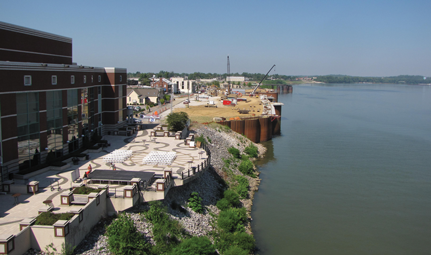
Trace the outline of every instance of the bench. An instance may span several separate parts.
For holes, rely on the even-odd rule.
[[[84,205],[88,203],[88,196],[86,195],[73,195],[72,199],[71,204],[78,205]]]

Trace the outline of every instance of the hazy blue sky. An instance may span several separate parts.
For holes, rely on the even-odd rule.
[[[272,65],[276,64],[275,73],[290,75],[307,75],[341,74],[365,76],[385,76],[405,74],[416,75],[430,75],[431,37],[431,0],[388,1],[372,0],[351,1],[347,0],[257,1],[190,1],[184,0],[166,1],[162,0],[144,1],[79,0],[67,1],[50,0],[36,1],[0,0],[0,20],[6,22],[73,38],[73,61],[84,65],[125,67],[130,72],[157,72],[161,70],[180,72],[198,72],[226,73],[226,56],[230,56],[231,72],[266,73]]]

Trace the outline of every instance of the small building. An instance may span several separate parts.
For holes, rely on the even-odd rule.
[[[150,102],[152,102],[157,105],[159,99],[163,97],[163,90],[159,88],[138,88],[136,89],[127,89],[127,104],[146,104]]]
[[[156,88],[161,88],[164,92],[169,94],[173,92],[175,93],[176,93],[175,86],[174,88],[174,83],[167,79],[162,77],[156,79],[154,75],[151,79],[150,77],[151,83],[151,87]],[[173,91],[172,90],[173,88]]]
[[[171,80],[174,84],[174,86],[177,90],[178,92],[173,91],[175,92],[173,93],[196,93],[197,89],[196,81],[194,80],[188,80],[187,78],[179,77],[172,77]]]

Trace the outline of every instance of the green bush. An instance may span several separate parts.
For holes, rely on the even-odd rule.
[[[224,198],[231,204],[229,205],[236,206],[240,204],[239,198],[239,195],[235,192],[232,190],[229,189],[224,192]]]
[[[108,246],[110,251],[115,254],[148,254],[144,251],[148,250],[150,245],[145,243],[145,241],[143,237],[137,230],[132,219],[124,214],[120,214],[118,219],[114,220],[111,225],[108,226],[106,230],[106,234],[108,238]]]
[[[73,194],[87,194],[87,195],[94,192],[97,193],[98,193],[103,189],[96,189],[86,186],[83,186],[76,188],[73,190]]]
[[[215,249],[211,242],[207,237],[203,236],[199,237],[193,237],[189,239],[187,239],[181,243],[173,250],[172,255],[181,255],[185,254],[190,255],[206,255],[213,254],[215,253]]]
[[[258,149],[255,145],[251,143],[251,144],[244,149],[244,153],[248,154],[250,157],[255,158],[258,156]]]
[[[254,237],[244,232],[238,232],[232,233],[226,232],[222,232],[219,237],[219,238],[216,239],[216,246],[219,251],[223,254],[243,254],[245,253],[225,253],[227,252],[231,252],[232,247],[238,247],[243,250],[248,252],[246,254],[250,253],[255,247],[255,242]]]
[[[206,144],[205,137],[204,139],[203,135],[200,136],[195,138],[195,141],[198,142],[198,141],[202,143],[200,144]]]
[[[231,247],[227,249],[223,254],[224,255],[248,255],[249,253],[248,251],[244,250],[238,246],[229,246]]]
[[[188,236],[178,221],[173,220],[165,213],[167,210],[159,200],[154,202],[150,202],[150,209],[146,212],[144,212],[145,217],[153,224],[153,238],[156,244],[156,245],[152,247],[151,252],[154,254],[165,254],[171,252],[173,248],[179,244],[181,239],[183,239]]]
[[[218,209],[223,210],[221,211],[226,210],[231,207],[231,206],[230,202],[225,198],[223,198],[219,200],[216,205]]]
[[[69,220],[75,215],[72,213],[63,213],[55,214],[51,212],[43,212],[39,215],[38,215],[35,225],[52,225],[59,220]]]
[[[207,139],[210,144],[212,142],[211,138],[207,136]]]
[[[248,196],[248,192],[249,182],[247,178],[240,175],[236,175],[238,176],[235,176],[235,180],[239,183],[238,184],[235,189],[238,194],[239,194],[241,198],[245,198]]]
[[[236,191],[240,196],[242,198],[246,198],[248,195],[248,188],[247,186],[239,185],[236,187]]]
[[[241,152],[237,149],[233,147],[230,147],[228,150],[229,153],[233,155],[234,158],[241,158],[240,153]]]
[[[188,114],[184,112],[180,112],[178,113],[170,113],[167,117],[168,129],[172,131],[181,131],[184,129],[189,118],[188,119]]]
[[[188,206],[194,211],[198,213],[203,213],[202,200],[203,199],[199,196],[198,192],[192,192],[189,199],[188,200]]]
[[[226,232],[235,232],[239,231],[240,232],[244,231],[244,227],[243,223],[247,219],[246,212],[245,208],[230,208],[228,209],[220,212],[218,219],[217,224],[219,228]]]
[[[168,216],[165,214],[167,211],[165,207],[163,207],[161,202],[159,201],[149,202],[150,206],[150,209],[146,212],[144,212],[144,214],[147,220],[149,220],[151,223],[156,224],[163,223],[163,221],[167,220]]]
[[[242,173],[246,175],[251,175],[253,172],[253,163],[249,160],[242,160],[240,164],[238,170]]]

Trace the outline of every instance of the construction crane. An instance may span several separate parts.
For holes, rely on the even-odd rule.
[[[251,95],[254,95],[257,89],[261,84],[266,77],[267,77],[270,72],[276,65],[274,64],[264,77],[259,83],[256,87],[252,92]]]
[[[228,93],[226,94],[230,95],[231,91],[230,86],[230,65],[229,56],[227,56],[227,72],[228,88]]]

